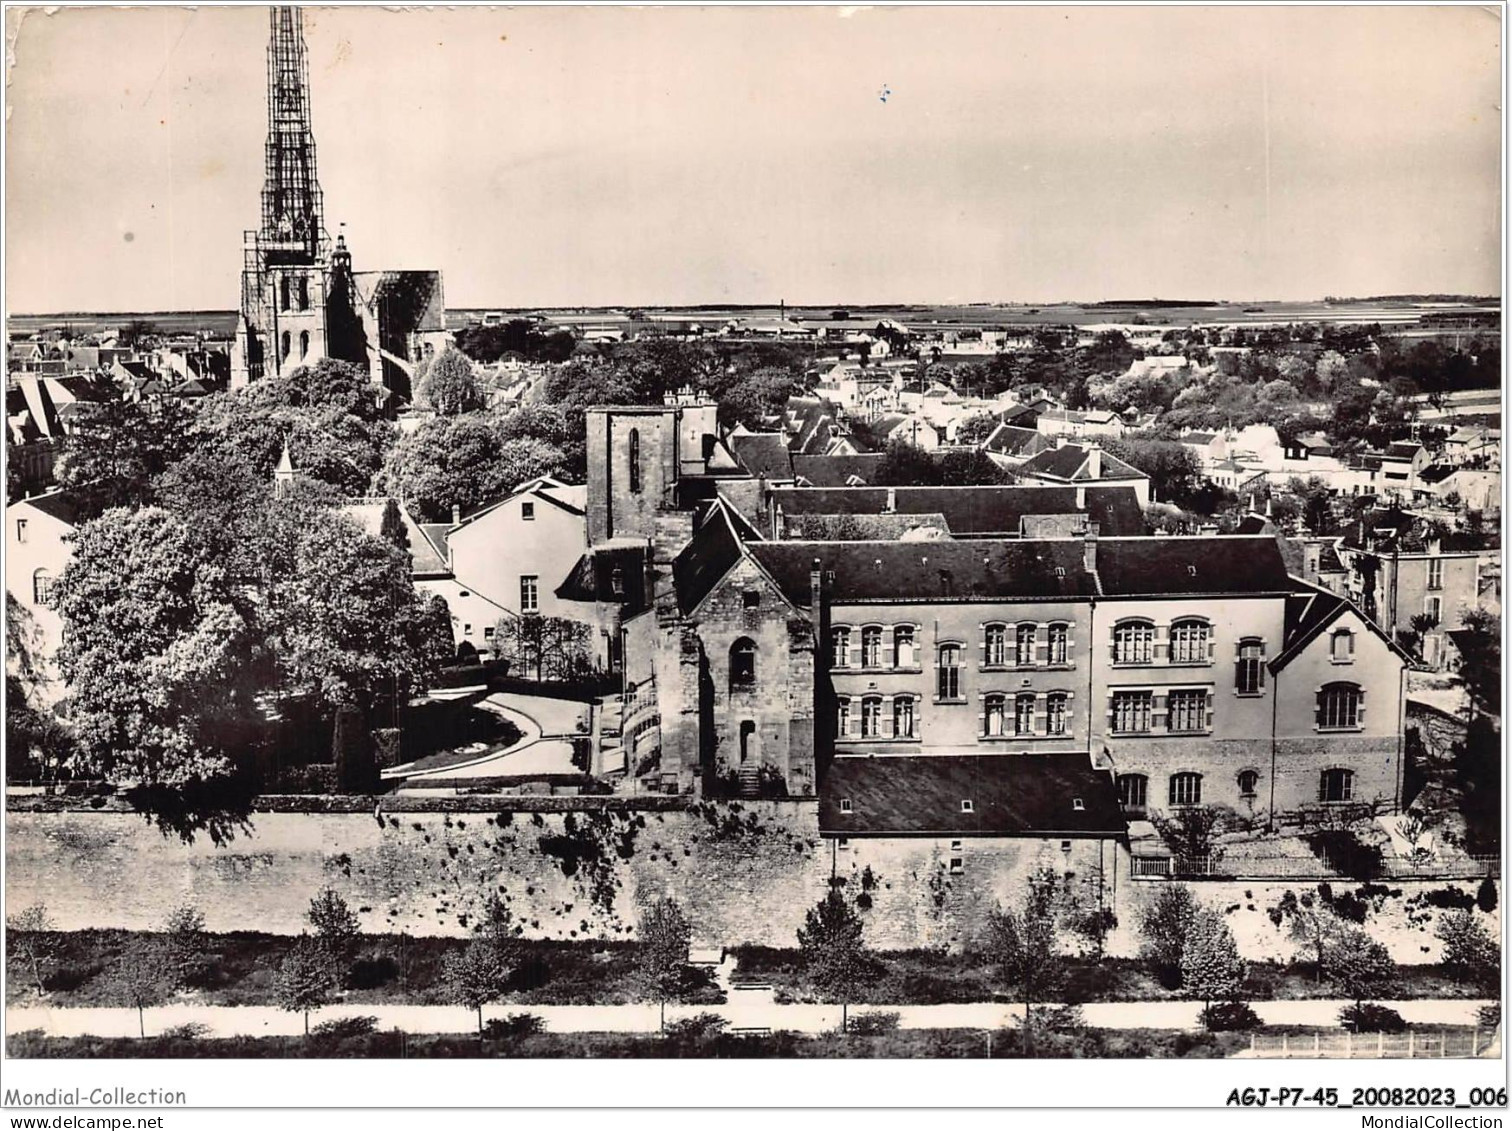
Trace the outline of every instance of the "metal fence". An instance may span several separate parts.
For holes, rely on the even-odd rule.
[[[1318,880],[1323,881],[1350,878],[1347,871],[1317,857],[1290,856],[1225,858],[1221,857],[1179,858],[1164,856],[1133,856],[1131,874],[1136,879]],[[1486,876],[1500,878],[1500,857],[1488,854],[1412,860],[1388,856],[1381,861],[1380,879],[1479,879]]]
[[[1355,1033],[1347,1031],[1319,1031],[1312,1033],[1272,1033],[1257,1031],[1251,1033],[1250,1055],[1259,1058],[1398,1059],[1435,1058],[1480,1058],[1496,1047],[1496,1031],[1470,1027],[1460,1027],[1426,1032],[1410,1030],[1404,1033]]]

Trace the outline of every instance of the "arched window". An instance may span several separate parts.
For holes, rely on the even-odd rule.
[[[628,450],[629,468],[629,489],[631,493],[639,494],[642,489],[641,458],[640,439],[638,429],[631,429],[629,436]]]
[[[290,309],[290,281],[288,275],[280,276],[279,294],[280,298],[280,309],[286,311]]]
[[[898,738],[916,738],[916,710],[914,697],[907,695],[900,695],[893,699],[893,735]]]
[[[1320,777],[1319,801],[1324,803],[1347,802],[1351,800],[1353,795],[1353,772],[1347,769],[1335,768],[1323,771]]]
[[[871,738],[879,737],[881,733],[882,707],[882,700],[880,696],[867,696],[862,699],[861,731],[862,737]]]
[[[309,351],[310,335],[308,331],[302,331],[299,338],[300,348],[300,357],[302,361],[307,356]]]
[[[1033,735],[1035,731],[1034,724],[1034,710],[1036,698],[1034,694],[1028,693],[1015,696],[1014,725],[1014,734],[1022,736]]]
[[[1035,662],[1035,647],[1037,626],[1033,624],[1021,624],[1016,627],[1015,640],[1015,664],[1019,666],[1032,666]]]
[[[284,331],[281,336],[281,360],[286,362],[289,357],[291,349],[291,335],[289,331]]]
[[[1201,775],[1193,772],[1184,772],[1171,775],[1169,786],[1169,804],[1173,806],[1196,805],[1201,803]]]
[[[1354,655],[1354,634],[1348,629],[1341,628],[1332,632],[1330,640],[1330,658],[1333,663],[1352,663]]]
[[[1065,624],[1051,624],[1048,629],[1048,639],[1047,662],[1051,664],[1064,664],[1068,662],[1069,646],[1069,626]]]
[[[50,573],[44,568],[39,568],[33,574],[33,603],[38,606],[47,606],[51,604],[54,579]]]
[[[893,638],[893,665],[898,668],[913,668],[917,665],[916,650],[916,634],[913,626],[899,626],[894,629]]]
[[[862,668],[880,668],[882,664],[882,645],[883,631],[880,626],[867,626],[862,629],[861,637],[862,653]]]
[[[1323,729],[1354,729],[1360,725],[1362,714],[1362,693],[1357,684],[1340,682],[1326,685],[1319,691],[1317,698],[1317,725]]]
[[[1006,626],[999,624],[990,624],[985,627],[983,663],[990,666],[999,666],[1007,664],[1007,633]]]
[[[1236,664],[1235,685],[1236,692],[1241,695],[1257,695],[1262,693],[1264,688],[1264,642],[1257,638],[1244,638],[1238,644]]]
[[[1237,783],[1241,797],[1252,800],[1257,794],[1259,774],[1254,770],[1248,769],[1240,772],[1237,777]]]
[[[742,637],[732,645],[730,653],[730,682],[732,686],[749,686],[756,682],[756,645],[751,639]]]
[[[987,737],[1001,737],[1005,732],[1005,696],[1001,694],[988,694],[983,701],[983,735]]]
[[[299,310],[304,311],[309,309],[309,281],[307,276],[300,275],[297,281],[297,301]]]
[[[1126,813],[1143,814],[1147,805],[1147,790],[1148,780],[1146,776],[1141,774],[1124,774],[1116,778],[1121,807]]]
[[[848,668],[849,664],[849,657],[851,630],[847,627],[836,627],[831,630],[831,667],[838,669]]]
[[[1180,664],[1206,663],[1209,658],[1210,624],[1197,618],[1174,621],[1170,630],[1170,662]]]
[[[1069,696],[1062,692],[1052,692],[1047,696],[1046,705],[1046,733],[1053,736],[1066,735],[1069,711]]]
[[[1115,626],[1113,633],[1113,659],[1115,663],[1128,664],[1147,664],[1152,661],[1153,655],[1154,628],[1152,623],[1145,621],[1129,621]]]
[[[961,664],[961,647],[957,644],[943,644],[938,651],[937,676],[937,698],[944,700],[955,700],[961,698],[960,668]]]

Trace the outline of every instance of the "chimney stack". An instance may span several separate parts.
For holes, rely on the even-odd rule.
[[[1087,458],[1087,469],[1091,479],[1100,479],[1102,475],[1101,454],[1100,444],[1094,442],[1088,444],[1086,448]]]
[[[1081,511],[1086,509],[1086,504],[1085,487],[1079,484],[1075,489],[1075,506],[1076,510]]]
[[[454,503],[451,508],[451,522],[453,526],[459,525],[461,521],[461,509],[459,504]]]
[[[896,513],[896,488],[890,485],[887,489],[887,499],[884,513]]]
[[[819,618],[822,607],[823,572],[821,559],[816,557],[812,561],[810,576],[811,600],[810,607],[814,618]]]
[[[1099,525],[1095,522],[1089,522],[1084,538],[1084,571],[1091,573],[1097,570],[1097,546]]]

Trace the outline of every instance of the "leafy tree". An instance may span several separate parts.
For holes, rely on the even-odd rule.
[[[225,775],[255,713],[254,642],[248,618],[234,600],[226,572],[184,523],[158,507],[135,511],[113,510],[77,530],[72,559],[57,583],[55,606],[65,625],[58,661],[61,673],[74,690],[69,711],[79,740],[76,769],[108,778],[174,785]]]
[[[427,420],[393,447],[384,466],[384,478],[389,490],[403,498],[428,522],[446,521],[455,507],[464,514],[508,494],[521,483],[544,474],[561,474],[566,460],[562,451],[544,440],[524,437],[501,439],[496,425],[476,414],[453,417],[438,417]]]
[[[442,981],[449,1001],[476,1010],[480,1038],[483,1033],[482,1007],[497,1000],[505,993],[512,971],[507,950],[488,938],[473,938],[461,951],[448,954],[443,965]]]
[[[473,364],[460,349],[448,349],[433,360],[419,385],[419,393],[425,404],[442,416],[456,416],[480,410],[485,403]]]
[[[326,945],[302,934],[286,954],[274,976],[273,989],[279,1007],[284,1011],[303,1013],[305,1036],[309,1034],[309,1012],[328,1003],[336,993],[339,985],[339,970],[335,959]]]
[[[1363,1006],[1365,1001],[1396,975],[1396,968],[1385,947],[1361,930],[1349,927],[1341,931],[1329,950],[1327,962],[1331,979],[1355,1004],[1356,1012]]]
[[[660,1006],[660,1028],[665,1031],[665,1006],[667,999],[676,993],[686,973],[691,939],[691,927],[676,901],[667,897],[651,905],[642,913],[638,927],[639,945],[637,952],[637,963],[641,981],[654,995]]]
[[[1239,956],[1233,935],[1219,912],[1204,908],[1195,915],[1188,930],[1182,953],[1182,985],[1190,995],[1203,1001],[1205,1015],[1214,1001],[1227,1002],[1236,1001],[1246,973],[1246,966]]]
[[[968,419],[961,424],[956,435],[956,442],[965,445],[978,445],[984,443],[998,427],[1000,423],[997,417],[989,414],[981,414]]]
[[[998,485],[1015,481],[1015,476],[995,463],[986,453],[978,449],[948,451],[938,462],[938,475],[941,484],[946,486],[967,485]]]
[[[1198,909],[1191,891],[1184,885],[1172,884],[1162,886],[1141,911],[1140,922],[1142,936],[1141,953],[1165,983],[1173,987],[1180,984],[1183,955],[1187,938]]]
[[[872,486],[928,486],[939,485],[941,481],[941,467],[931,454],[923,449],[900,439],[893,439],[887,444],[884,457],[876,469],[871,480]]]
[[[5,922],[7,957],[27,966],[31,974],[34,987],[39,995],[45,993],[45,981],[56,965],[59,948],[55,925],[47,914],[45,905],[36,904],[6,917]]]
[[[1458,678],[1464,683],[1474,709],[1486,714],[1499,715],[1501,708],[1501,631],[1500,616],[1489,610],[1477,607],[1466,610],[1462,619],[1462,633],[1457,637],[1460,656]]]
[[[1344,927],[1326,902],[1305,896],[1303,901],[1288,909],[1288,936],[1313,957],[1316,971],[1315,981],[1321,982],[1327,968],[1327,958],[1338,941]]]
[[[527,439],[543,441],[561,453],[561,459],[555,470],[568,482],[583,482],[586,476],[586,433],[584,411],[557,404],[526,403],[498,418],[496,428],[500,441]]]
[[[490,892],[484,900],[479,917],[474,927],[474,932],[478,937],[490,940],[499,945],[511,944],[517,937],[521,929],[504,899],[497,892]]]
[[[29,610],[6,591],[5,767],[8,781],[34,780],[52,777],[71,757],[73,743],[71,731],[40,699],[44,679],[41,635]]]
[[[206,944],[205,917],[197,908],[188,903],[173,909],[165,919],[164,930],[167,952],[176,973],[178,985],[184,985],[193,979],[202,961]]]
[[[1444,963],[1457,979],[1490,991],[1500,984],[1500,951],[1497,944],[1477,917],[1469,910],[1455,910],[1443,915],[1435,927],[1435,934],[1444,946]]]
[[[136,935],[128,942],[110,971],[109,978],[115,990],[139,1013],[139,1036],[145,1037],[144,1008],[162,1004],[173,993],[177,983],[177,969],[169,950],[160,939]]]
[[[741,423],[756,429],[767,419],[781,412],[790,396],[803,394],[803,386],[790,368],[765,367],[736,375],[732,381],[709,391],[718,401],[718,422],[727,429]]]
[[[360,932],[360,922],[343,898],[332,888],[327,887],[321,890],[311,901],[305,916],[317,933],[317,938],[335,955],[344,954],[350,949]]]
[[[379,535],[382,540],[405,552],[410,550],[409,537],[397,502],[392,498],[387,498],[381,518]]]
[[[142,402],[129,401],[118,394],[84,411],[63,441],[56,474],[59,486],[73,493],[86,520],[116,506],[138,507],[153,503],[153,479],[183,455],[188,445],[188,415],[182,403],[176,399]]]
[[[1148,440],[1129,435],[1121,440],[1104,439],[1102,447],[1111,454],[1150,476],[1152,497],[1184,506],[1190,504],[1203,485],[1204,479],[1198,458],[1182,444],[1172,441]]]
[[[1018,994],[1025,1003],[1024,1036],[1030,1042],[1036,1025],[1033,1008],[1037,1002],[1046,1001],[1060,988],[1064,978],[1064,963],[1057,951],[1058,883],[1052,870],[1042,869],[1029,876],[1017,907],[1006,910],[1000,907],[989,913],[986,923],[986,957],[997,968],[1006,987]]]
[[[491,363],[513,354],[528,362],[562,362],[571,357],[577,341],[569,330],[551,330],[527,319],[513,319],[500,325],[466,327],[455,333],[456,348],[479,363]]]
[[[807,912],[804,926],[798,930],[798,941],[807,980],[825,1000],[838,1000],[842,1005],[842,1033],[847,1030],[849,1002],[877,976],[877,968],[863,940],[863,925],[859,917],[837,888],[832,887],[824,899]]]

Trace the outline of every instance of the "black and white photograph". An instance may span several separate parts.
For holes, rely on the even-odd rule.
[[[365,1062],[378,1091],[310,1099],[359,1105],[441,1059],[510,1081],[583,1059],[648,1090],[596,1097],[582,1074],[551,1103],[671,1103],[663,1061],[732,1062],[722,1105],[776,1104],[793,1061],[989,1064],[999,1081],[1067,1079],[1068,1062],[1233,1062],[1232,1082],[1184,1095],[1070,1083],[1047,1105],[1232,1105],[1247,1082],[1305,1084],[1291,1107],[1504,1109],[1502,639],[1503,10],[1501,6],[206,6],[6,5],[4,1049],[8,1111],[121,1107],[182,1108],[175,1066],[256,1059],[224,1102],[257,1106],[277,1061]],[[32,1088],[128,1060],[152,1060],[152,1100]]]

